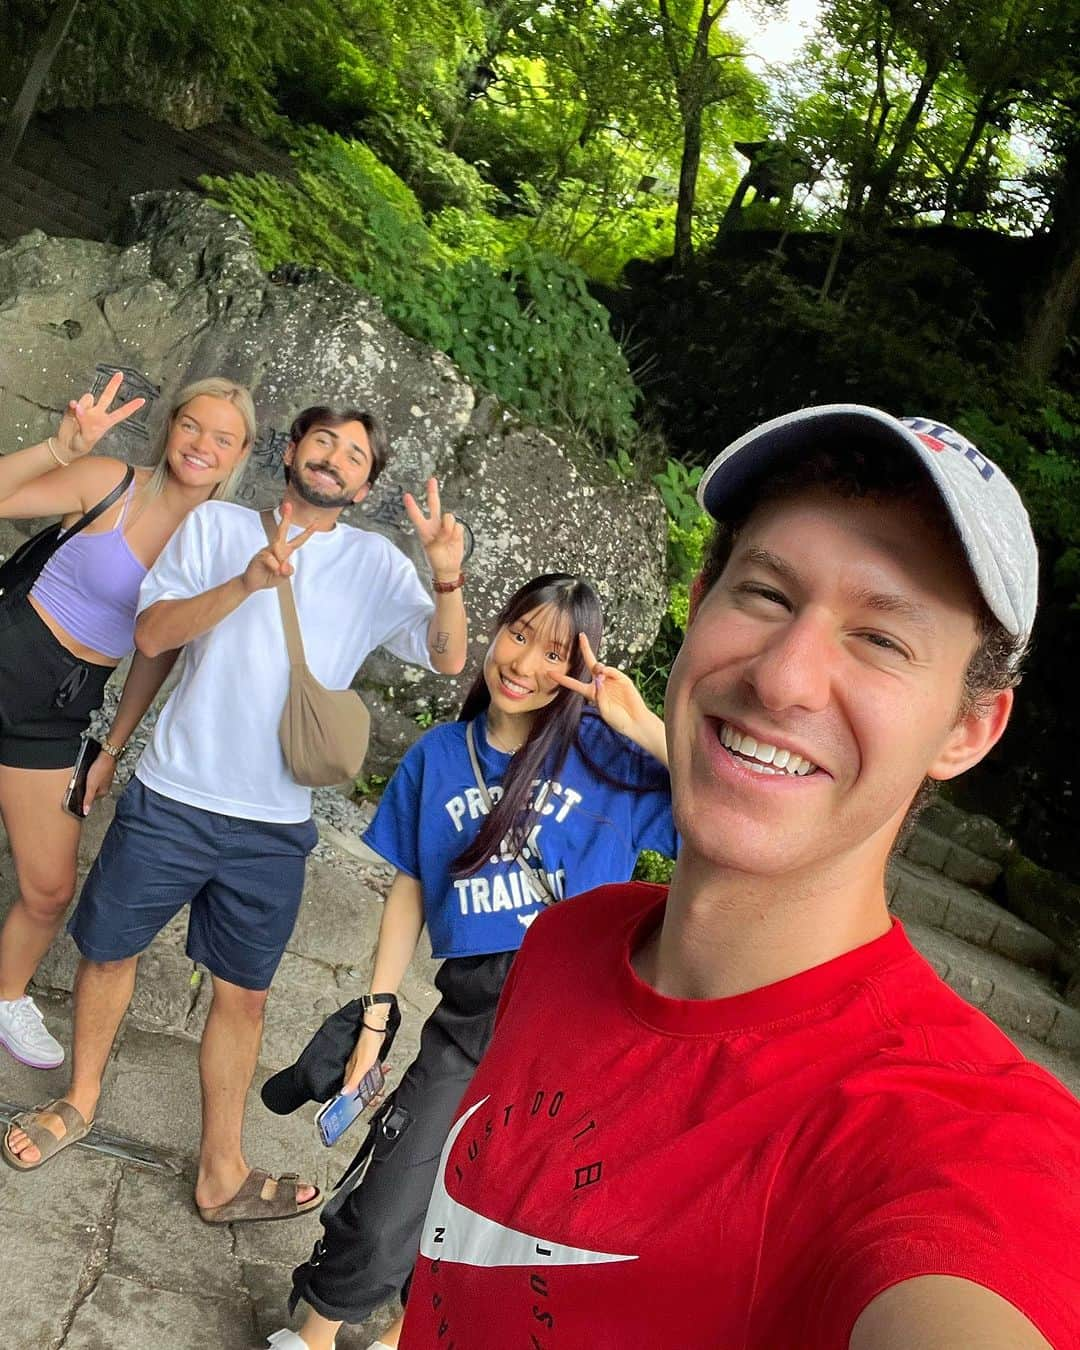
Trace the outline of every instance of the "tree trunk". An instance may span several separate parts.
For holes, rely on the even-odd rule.
[[[66,36],[79,0],[59,0],[29,66],[23,83],[0,135],[0,164],[7,164],[13,161],[55,58]]]
[[[674,256],[674,270],[677,276],[683,274],[691,267],[693,260],[692,223],[702,145],[702,108],[698,106],[684,112],[684,130],[675,225]]]
[[[867,204],[867,213],[872,223],[876,223],[883,216],[897,176],[911,146],[930,95],[943,69],[943,64],[938,60],[928,60],[925,72],[916,95],[899,127],[887,160],[874,177]]]
[[[985,130],[993,110],[996,90],[985,90],[977,106],[967,140],[947,180],[943,219],[943,224],[951,226],[954,222],[958,207],[963,176]]]
[[[1066,151],[1060,186],[1055,194],[1050,235],[1052,242],[1051,259],[1038,290],[1032,297],[1027,308],[1027,320],[1021,346],[1022,363],[1029,374],[1039,380],[1046,380],[1051,376],[1065,346],[1080,297],[1080,131]]]

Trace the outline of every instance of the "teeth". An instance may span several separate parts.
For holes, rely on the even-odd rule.
[[[787,749],[759,742],[754,737],[740,732],[724,723],[720,731],[720,740],[723,745],[750,762],[748,766],[754,771],[773,774],[779,772],[797,776],[805,776],[815,771],[817,767],[813,762]]]

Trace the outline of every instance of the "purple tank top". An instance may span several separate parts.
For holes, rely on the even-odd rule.
[[[113,530],[103,533],[80,533],[59,548],[46,563],[30,593],[46,612],[77,640],[112,659],[121,659],[133,649],[135,619],[140,587],[147,570],[133,554],[123,535],[124,520],[136,486],[133,482],[126,495],[118,522]]]

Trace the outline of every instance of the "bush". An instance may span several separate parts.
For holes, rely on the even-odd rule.
[[[605,448],[627,448],[636,435],[633,410],[638,395],[623,354],[609,331],[607,311],[590,295],[581,269],[545,253],[519,246],[502,258],[495,232],[469,229],[463,213],[444,212],[429,229],[413,191],[365,145],[312,129],[295,138],[297,182],[290,185],[265,174],[203,180],[215,203],[239,216],[251,229],[260,260],[268,269],[288,260],[321,267],[379,297],[388,315],[409,334],[449,354],[468,378],[536,422],[562,426]],[[491,260],[472,249],[491,249]]]
[[[381,114],[365,121],[363,129],[366,140],[412,190],[426,211],[434,213],[453,207],[474,217],[489,212],[501,196],[497,189],[483,179],[478,169],[443,146],[437,132],[419,121]]]

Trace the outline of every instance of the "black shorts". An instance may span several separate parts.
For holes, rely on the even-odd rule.
[[[0,764],[28,769],[58,769],[73,766],[92,715],[103,703],[105,686],[115,666],[81,661],[61,644],[26,599],[13,607],[0,606]]]

